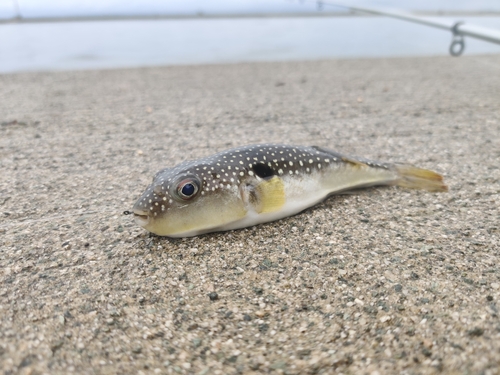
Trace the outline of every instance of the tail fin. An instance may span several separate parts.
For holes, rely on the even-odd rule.
[[[448,187],[444,184],[443,177],[439,174],[430,170],[423,169],[407,165],[394,165],[400,177],[395,181],[395,185],[408,188],[421,189],[433,192],[443,192],[448,190]]]

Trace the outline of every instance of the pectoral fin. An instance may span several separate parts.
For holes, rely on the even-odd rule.
[[[252,208],[256,213],[265,213],[278,211],[284,205],[286,200],[285,195],[285,191],[283,181],[278,176],[274,176],[267,179],[255,180],[246,183],[240,187],[240,192],[243,200],[247,206]]]

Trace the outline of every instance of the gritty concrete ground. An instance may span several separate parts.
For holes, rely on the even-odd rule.
[[[481,56],[250,64],[76,72],[32,73],[0,76],[0,147],[1,163],[0,198],[0,366],[3,374],[325,374],[334,373],[357,374],[496,374],[500,372],[500,213],[500,56]],[[373,159],[408,162],[443,173],[451,192],[437,194],[393,188],[369,189],[334,197],[299,215],[281,221],[237,231],[176,240],[150,236],[121,212],[129,209],[158,169],[231,147],[258,142],[278,142],[303,145],[318,145]]]

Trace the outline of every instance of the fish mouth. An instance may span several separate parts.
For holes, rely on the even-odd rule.
[[[139,225],[143,227],[144,227],[149,223],[150,217],[148,216],[146,212],[140,210],[134,209],[133,212],[135,222]]]

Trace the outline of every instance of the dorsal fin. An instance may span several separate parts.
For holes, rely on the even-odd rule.
[[[365,163],[358,160],[353,159],[348,157],[342,157],[341,160],[352,165],[353,166],[358,168],[362,167],[366,167],[369,166]]]
[[[317,146],[312,146],[310,147],[320,152],[322,152],[336,158],[341,159],[345,157],[346,156],[337,152],[323,147]]]
[[[367,166],[367,164],[362,161],[356,159],[356,158],[344,155],[334,151],[318,146],[312,146],[310,147],[316,150],[327,154],[333,157],[343,161],[357,167]]]

